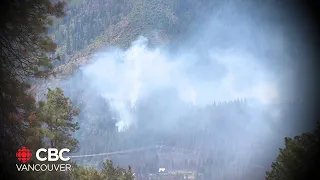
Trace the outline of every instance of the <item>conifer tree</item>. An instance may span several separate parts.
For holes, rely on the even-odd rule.
[[[272,163],[272,169],[266,172],[266,180],[280,180],[303,179],[320,179],[320,174],[319,157],[320,133],[320,122],[317,123],[317,129],[312,133],[304,133],[300,135],[293,138],[285,137],[285,149],[280,148],[280,153],[277,158],[275,162]]]
[[[43,101],[39,102],[39,116],[38,121],[44,122],[43,123],[44,128],[41,128],[40,131],[43,137],[49,140],[50,143],[47,144],[48,147],[57,148],[59,149],[66,148],[70,149],[70,151],[75,151],[78,142],[73,136],[74,132],[79,129],[78,122],[75,122],[74,117],[79,115],[79,109],[75,108],[72,104],[70,99],[64,96],[63,92],[59,87],[55,91],[48,88],[47,99],[46,103]]]
[[[12,179],[28,179],[27,176],[22,176],[16,173],[15,164],[16,162],[15,153],[20,147],[26,143],[25,133],[28,126],[27,119],[31,112],[35,110],[35,99],[28,92],[30,80],[35,77],[42,77],[50,75],[52,66],[50,61],[53,57],[56,46],[50,38],[48,34],[48,29],[51,25],[54,18],[59,18],[63,16],[65,3],[61,1],[37,0],[32,1],[26,0],[3,0],[0,9],[1,20],[0,21],[0,92],[0,99],[1,103],[0,108],[0,139],[1,151],[0,160],[1,164],[7,163],[0,167],[0,179],[5,179],[9,177]]]
[[[74,132],[79,129],[78,123],[74,121],[74,117],[79,114],[79,110],[73,106],[70,99],[66,97],[61,89],[57,88],[56,90],[48,89],[46,96],[46,101],[39,101],[39,112],[35,121],[31,123],[27,131],[28,135],[28,139],[27,144],[29,148],[36,150],[39,148],[55,148],[59,149],[66,148],[70,149],[71,152],[75,150],[77,146],[78,141],[72,136]],[[42,172],[38,173],[41,179],[50,179],[56,180],[66,178],[66,174],[61,172],[55,172]],[[60,160],[56,162],[46,162],[48,163],[61,164]],[[40,163],[35,160],[34,161],[36,163]]]

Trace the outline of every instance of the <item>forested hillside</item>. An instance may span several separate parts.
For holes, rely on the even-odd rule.
[[[81,64],[85,64],[92,53],[107,46],[114,46],[124,48],[128,48],[132,41],[136,40],[137,37],[141,35],[149,39],[149,45],[172,45],[172,48],[176,48],[182,44],[188,39],[188,35],[199,28],[209,18],[207,14],[214,14],[219,17],[221,13],[227,11],[228,6],[236,6],[238,11],[249,13],[253,17],[268,13],[268,8],[277,5],[278,10],[287,5],[285,1],[282,2],[275,0],[247,2],[245,1],[215,1],[201,0],[197,1],[187,0],[167,0],[163,1],[155,0],[118,0],[69,0],[66,10],[66,16],[62,19],[58,19],[50,30],[50,34],[58,45],[57,52],[62,61],[53,63],[55,66],[62,65],[54,70],[60,75],[65,74],[69,75],[76,70]],[[274,14],[261,15],[266,22],[281,23],[290,25],[293,22],[284,20],[285,17],[280,11]],[[256,12],[251,12],[249,8],[255,8]],[[220,38],[221,44],[225,43],[221,36]],[[231,10],[229,15],[236,16]],[[297,36],[293,36],[290,38],[297,38]],[[296,31],[294,29],[289,31]]]
[[[90,0],[86,1],[81,0],[77,1],[70,1],[66,12],[68,15],[61,20],[57,21],[52,30],[53,37],[59,46],[58,51],[69,53],[80,50],[103,43],[124,47],[128,47],[133,40],[139,35],[154,31],[163,35],[159,40],[163,40],[167,36],[172,37],[178,35],[181,31],[185,31],[195,17],[209,9],[214,4],[207,1],[185,1],[179,0],[169,1],[146,0],[139,1],[131,0],[127,1],[103,0]]]
[[[26,149],[28,154],[32,157],[32,152],[40,148],[59,148],[66,147],[73,151],[77,148],[77,140],[72,133],[79,129],[78,122],[74,122],[74,117],[79,114],[79,110],[73,106],[71,100],[65,96],[62,90],[58,88],[54,90],[48,88],[42,101],[38,101],[35,97],[33,92],[30,88],[35,82],[50,76],[53,68],[52,62],[59,58],[54,55],[57,46],[50,37],[48,30],[53,23],[54,19],[62,18],[65,14],[64,10],[65,2],[59,1],[25,1],[21,0],[16,2],[8,1],[3,1],[1,9],[0,35],[1,39],[0,44],[0,58],[1,66],[0,70],[1,78],[0,84],[1,90],[0,96],[1,102],[0,144],[1,152],[0,179],[67,179],[78,179],[78,172],[82,175],[91,174],[81,172],[81,170],[88,171],[88,169],[74,166],[72,173],[66,173],[45,171],[39,172],[19,172],[18,164],[21,160],[18,155],[26,158],[26,152],[21,153],[20,148]],[[117,178],[133,179],[131,169],[127,170],[116,168],[109,161],[104,164],[103,172],[95,172],[96,178],[100,177],[105,179],[110,177]],[[29,157],[29,166],[39,162],[38,159]],[[59,162],[49,162],[51,165]],[[110,171],[118,173],[113,175]]]
[[[135,40],[138,36],[142,35],[148,38],[150,45],[158,45],[172,43],[182,43],[184,37],[191,26],[195,26],[197,23],[196,19],[201,19],[209,11],[213,8],[218,8],[222,2],[215,1],[211,2],[206,0],[197,1],[185,0],[167,0],[163,1],[153,0],[130,0],[126,1],[122,0],[79,0],[77,1],[70,1],[66,11],[67,15],[62,19],[57,20],[51,30],[52,37],[58,45],[57,54],[61,56],[63,63],[70,62],[69,66],[57,68],[57,71],[61,73],[73,72],[79,64],[86,62],[87,56],[97,49],[110,45],[124,48],[128,48],[131,42]]]
[[[302,57],[307,58],[308,54],[302,40],[307,29],[295,24],[292,14],[285,12],[293,6],[289,1],[271,0],[266,1],[170,0],[67,0],[66,2],[41,0],[29,4],[23,0],[21,4],[13,4],[0,27],[1,37],[7,41],[1,42],[1,60],[5,65],[1,67],[1,73],[5,78],[1,98],[8,106],[2,106],[1,141],[5,156],[0,160],[11,165],[1,169],[15,175],[13,152],[22,144],[34,150],[41,147],[70,148],[74,169],[67,174],[45,172],[39,175],[34,173],[26,174],[26,178],[87,180],[92,179],[100,180],[189,179],[205,180],[220,179],[264,179],[266,170],[273,169],[266,174],[270,178],[282,180],[292,176],[289,169],[309,159],[308,151],[313,152],[316,146],[305,137],[318,140],[317,134],[305,134],[283,141],[284,136],[293,136],[309,130],[300,120],[311,118],[302,112],[311,107],[297,96],[294,85],[297,75],[293,72],[303,66],[298,61]],[[297,149],[299,159],[294,164],[289,155],[292,149]],[[277,159],[278,149],[286,145]]]
[[[89,82],[78,68],[90,63],[91,55],[102,48],[112,46],[126,50],[140,35],[147,38],[149,47],[164,47],[176,48],[186,43],[190,33],[198,31],[198,27],[205,28],[201,23],[211,18],[208,14],[215,16],[219,22],[230,17],[237,17],[236,13],[228,9],[229,6],[235,8],[239,14],[246,12],[275,26],[282,21],[281,12],[277,14],[280,19],[266,13],[269,6],[278,3],[280,8],[283,4],[275,1],[258,1],[254,3],[236,2],[177,0],[131,0],[127,1],[111,0],[83,0],[81,1],[68,1],[69,5],[66,10],[67,16],[55,23],[50,32],[58,47],[56,53],[61,56],[61,61],[55,69],[58,78],[54,81],[49,81],[49,86],[61,86],[67,94],[82,111],[77,119],[81,128],[76,134],[80,147],[76,155],[119,151],[154,146],[165,146],[188,150],[193,153],[183,155],[179,160],[177,152],[163,152],[157,149],[119,155],[115,155],[108,157],[123,167],[132,164],[134,172],[147,173],[154,172],[159,165],[173,169],[196,169],[201,173],[205,167],[205,180],[212,176],[229,178],[262,177],[277,153],[277,149],[282,143],[281,137],[295,134],[293,127],[283,129],[284,125],[293,117],[292,112],[300,112],[302,105],[295,101],[283,104],[273,103],[272,108],[281,112],[282,123],[277,122],[269,110],[260,110],[244,99],[227,102],[212,101],[211,105],[200,107],[185,104],[176,100],[176,96],[162,98],[153,98],[142,101],[135,107],[129,110],[138,121],[134,126],[123,132],[118,132],[117,126],[118,120],[117,112],[112,109],[112,105],[98,91],[78,82]],[[203,46],[216,43],[220,47],[228,47],[228,39],[231,43],[233,38],[237,38],[233,34],[217,35],[211,41],[203,39]],[[106,156],[78,158],[78,163],[100,169]],[[177,105],[181,111],[186,112],[181,115],[169,115],[177,113],[169,109],[177,109]],[[223,26],[219,24],[213,27],[218,30]],[[253,7],[260,9],[255,11],[247,11]],[[273,52],[271,48],[263,51]],[[266,144],[273,142],[272,147]],[[213,164],[205,165],[212,160]],[[263,27],[253,26],[258,29]],[[159,110],[163,111],[162,115]]]

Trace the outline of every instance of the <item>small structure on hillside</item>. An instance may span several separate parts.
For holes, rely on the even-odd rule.
[[[166,168],[159,168],[158,172],[161,173],[165,172],[166,170]]]

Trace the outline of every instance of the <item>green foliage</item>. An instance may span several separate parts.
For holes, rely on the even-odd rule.
[[[46,70],[51,67],[50,56],[55,50],[55,44],[50,38],[48,34],[48,29],[52,22],[52,18],[59,18],[64,15],[63,11],[64,3],[60,2],[56,3],[48,0],[37,0],[33,1],[25,0],[20,0],[14,1],[8,0],[4,0],[1,7],[0,34],[0,78],[0,87],[1,91],[0,96],[1,103],[0,108],[0,132],[1,136],[0,140],[1,148],[0,162],[6,163],[5,168],[0,168],[0,179],[6,179],[9,177],[12,179],[28,179],[28,174],[21,176],[21,174],[16,176],[15,161],[15,153],[22,144],[31,143],[30,137],[26,138],[25,135],[34,135],[33,131],[27,132],[28,126],[25,121],[30,113],[36,109],[35,99],[32,94],[27,92],[30,87],[28,84],[31,77],[38,75],[42,76],[40,72],[42,67]],[[18,115],[24,117],[18,120],[10,117],[15,117]],[[40,59],[44,62],[39,64]],[[41,58],[46,57],[46,59]]]
[[[24,134],[26,138],[26,142],[24,145],[31,149],[35,151],[40,148],[47,147],[54,147],[59,149],[64,148],[69,148],[72,152],[76,147],[78,142],[74,137],[73,139],[73,134],[79,127],[77,123],[73,122],[75,116],[79,115],[79,110],[73,107],[69,98],[65,97],[61,89],[58,88],[55,90],[48,89],[47,97],[46,102],[42,101],[39,102],[39,112],[37,115],[37,119],[29,123],[28,128]],[[66,176],[66,174],[59,172],[39,172],[37,173],[28,173],[33,177],[38,177],[42,179],[64,179]],[[29,163],[40,163],[34,159]],[[56,163],[62,163],[60,162],[53,162]],[[51,161],[46,163],[52,163]]]
[[[98,48],[105,44],[110,44],[125,48],[140,35],[148,36],[147,32],[158,31],[165,37],[172,37],[177,36],[186,30],[192,19],[199,16],[199,12],[206,13],[213,3],[207,0],[196,1],[186,0],[145,0],[137,1],[131,0],[127,1],[121,0],[94,0],[89,3],[85,1],[72,1],[69,3],[77,5],[71,5],[66,17],[63,21],[57,21],[52,31],[52,35],[55,37],[55,41],[58,45],[58,52],[71,54],[74,52],[83,50],[87,53],[91,49]]]
[[[63,11],[64,3],[52,3],[46,0],[28,1],[24,0],[20,0],[14,3],[8,0],[5,0],[2,7],[6,8],[1,11],[0,34],[1,41],[0,42],[1,46],[0,61],[1,91],[0,98],[2,102],[0,107],[1,111],[1,130],[6,129],[5,132],[9,132],[8,129],[13,132],[11,135],[7,134],[2,139],[8,139],[16,141],[20,143],[24,141],[21,134],[25,131],[24,125],[19,121],[13,121],[9,118],[13,113],[13,116],[22,112],[27,116],[31,111],[35,109],[35,101],[31,94],[27,93],[27,90],[31,87],[26,84],[29,77],[37,75],[42,76],[40,68],[52,68],[48,52],[49,54],[55,51],[55,43],[49,38],[47,30],[53,17],[61,17],[64,15]]]
[[[311,179],[311,177],[318,177],[315,179],[320,179],[320,168],[317,164],[318,155],[317,154],[319,151],[319,143],[320,138],[319,134],[320,128],[319,122],[317,128],[313,133],[304,133],[300,135],[293,138],[285,137],[285,149],[280,148],[280,153],[277,158],[275,162],[272,163],[272,170],[266,172],[267,177],[265,178],[268,180],[281,180],[304,179]]]
[[[100,173],[96,170],[90,168],[80,167],[75,167],[77,168],[73,168],[70,174],[71,180],[101,180],[102,178]]]
[[[68,6],[67,16],[62,20],[56,21],[54,26],[51,30],[52,36],[58,45],[57,54],[67,54],[71,55],[62,58],[64,63],[68,62],[67,66],[62,66],[58,70],[67,76],[78,68],[73,64],[81,64],[74,61],[80,60],[79,56],[86,59],[94,50],[104,47],[104,45],[110,45],[122,48],[128,48],[132,41],[136,40],[138,36],[143,35],[149,39],[148,44],[155,45],[173,43],[184,39],[184,36],[192,23],[196,18],[200,19],[202,15],[212,9],[212,7],[217,8],[220,3],[203,0],[196,1],[190,0],[135,0],[105,0],[77,1],[69,0],[74,5]]]
[[[96,170],[89,168],[82,167],[77,166],[73,168],[70,174],[71,180],[133,180],[134,178],[130,167],[126,170],[119,167],[114,167],[113,163],[111,160],[107,160],[107,161],[103,163],[103,168],[100,172]]]
[[[1,22],[0,28],[1,30],[1,55],[0,59],[1,63],[1,67],[11,71],[9,75],[16,77],[25,78],[25,76],[31,76],[37,74],[39,63],[40,60],[42,65],[47,65],[43,67],[51,66],[50,63],[51,59],[50,54],[55,53],[56,45],[48,35],[48,30],[52,23],[54,18],[60,18],[64,16],[64,9],[65,3],[61,1],[56,3],[46,0],[39,0],[33,1],[19,0],[19,3],[13,3],[6,0],[5,2],[6,12],[2,12],[1,16],[6,20]],[[45,64],[43,63],[44,59],[43,57],[47,57]]]
[[[74,117],[79,114],[79,110],[73,107],[70,99],[64,96],[62,89],[57,88],[55,91],[48,88],[47,98],[47,102],[39,102],[39,121],[43,122],[46,128],[41,128],[40,131],[42,135],[50,140],[50,146],[60,149],[63,148],[69,148],[71,152],[75,149],[78,141],[74,138],[72,136],[75,131],[79,129],[78,123],[74,121]]]

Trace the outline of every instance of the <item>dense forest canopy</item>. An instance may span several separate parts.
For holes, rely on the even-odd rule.
[[[11,86],[1,87],[7,93],[0,96],[12,106],[1,107],[4,119],[15,116],[21,108],[25,114],[38,114],[32,122],[28,117],[21,117],[28,122],[10,124],[8,120],[1,124],[4,129],[9,127],[17,134],[5,134],[5,138],[18,137],[20,142],[9,141],[17,147],[23,143],[34,149],[41,147],[67,147],[72,150],[74,170],[68,174],[56,173],[30,174],[30,179],[37,177],[48,179],[107,179],[122,180],[160,178],[151,174],[160,174],[159,167],[174,172],[176,180],[188,177],[202,180],[219,179],[262,179],[267,169],[274,168],[266,174],[270,180],[293,176],[287,171],[280,176],[279,169],[293,165],[282,161],[285,154],[293,149],[305,148],[314,151],[314,144],[305,140],[306,135],[318,140],[316,135],[305,134],[283,141],[284,136],[293,136],[311,130],[301,120],[310,117],[302,113],[310,106],[303,100],[303,86],[298,87],[298,80],[304,82],[306,75],[298,72],[305,71],[308,64],[300,60],[311,56],[305,41],[309,29],[302,26],[308,23],[295,9],[294,3],[278,0],[258,1],[163,0],[78,0],[56,1],[38,0],[31,3],[21,0],[21,4],[12,3],[7,21],[1,23],[2,52],[1,57],[1,74],[5,75],[5,82],[11,82]],[[280,147],[285,146],[278,157]],[[13,92],[13,86],[20,88]]]

